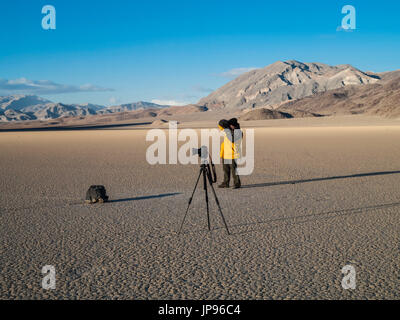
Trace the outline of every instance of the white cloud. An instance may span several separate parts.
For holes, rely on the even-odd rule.
[[[163,105],[177,106],[181,106],[189,104],[188,102],[179,101],[173,100],[166,100],[155,99],[151,100],[151,102],[156,104]]]
[[[235,77],[247,72],[257,69],[256,67],[249,67],[245,68],[235,68],[219,74],[219,76],[224,77],[230,78]]]
[[[87,92],[99,92],[112,91],[114,89],[104,88],[90,84],[86,84],[79,86],[59,84],[49,80],[31,80],[24,78],[20,78],[14,80],[0,79],[0,91],[9,94],[21,93],[36,94],[55,94],[64,93]]]

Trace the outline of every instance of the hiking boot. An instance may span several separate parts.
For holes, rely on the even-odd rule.
[[[218,188],[229,188],[229,185],[225,183],[223,183],[219,185],[218,184]]]
[[[239,184],[235,185],[234,185],[233,189],[237,189],[241,188],[241,185]]]

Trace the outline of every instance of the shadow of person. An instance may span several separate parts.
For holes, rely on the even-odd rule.
[[[384,171],[382,172],[376,172],[356,174],[339,176],[324,177],[307,179],[287,181],[272,182],[262,183],[256,184],[242,185],[242,188],[249,188],[264,187],[282,185],[296,184],[312,182],[324,181],[340,179],[358,178],[363,177],[378,176],[396,174],[400,174],[400,171]]]
[[[144,196],[140,196],[136,197],[119,199],[109,200],[108,203],[114,203],[123,202],[134,201],[151,199],[167,197],[173,196],[181,194],[182,193],[167,193],[163,194],[154,195]]]
[[[263,226],[259,229],[251,230],[245,230],[247,231],[233,233],[233,235],[237,234],[236,235],[249,233],[263,230],[265,228],[272,228],[280,226],[276,224],[273,226],[269,225],[270,223],[279,222],[287,222],[287,225],[295,225],[314,221],[322,219],[329,219],[337,217],[354,215],[355,214],[359,214],[375,210],[380,210],[398,207],[400,206],[400,202],[394,202],[396,203],[391,203],[369,206],[354,208],[331,211],[318,213],[314,214],[284,217],[262,221],[232,225],[231,228],[239,227],[254,226]]]

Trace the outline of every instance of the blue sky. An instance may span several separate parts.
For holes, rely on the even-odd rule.
[[[229,81],[230,70],[263,67],[276,61],[293,59],[305,62],[321,62],[334,65],[349,63],[360,69],[379,72],[400,69],[400,1],[383,0],[379,1],[360,0],[338,1],[333,0],[271,1],[239,0],[132,1],[116,0],[112,1],[66,0],[1,0],[0,5],[0,94],[25,93],[33,92],[57,102],[74,103],[88,102],[106,105],[140,101],[173,101],[183,103],[194,102]],[[357,9],[357,29],[352,32],[337,31],[343,17],[340,9],[349,3]],[[56,30],[42,30],[42,7],[49,4],[56,8]],[[30,87],[29,91],[13,90],[21,83]],[[48,90],[35,90],[40,85],[51,86]],[[10,83],[14,85],[11,91]]]

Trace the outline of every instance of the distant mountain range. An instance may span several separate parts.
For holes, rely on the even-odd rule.
[[[153,103],[141,101],[133,103],[114,106],[111,106],[97,111],[99,114],[103,114],[114,113],[141,110],[153,108],[157,108],[155,109],[161,108],[170,107],[165,105],[160,105]]]
[[[7,122],[13,121],[36,120],[44,120],[55,119],[63,117],[85,117],[90,115],[116,113],[137,110],[144,110],[150,108],[155,109],[164,108],[165,106],[147,102],[139,102],[117,106],[107,107],[91,104],[71,104],[55,103],[40,97],[33,95],[14,95],[12,96],[0,96],[0,121]]]
[[[336,115],[367,114],[388,117],[400,117],[400,70],[382,73],[364,72],[349,65],[332,66],[321,63],[304,63],[293,60],[277,62],[261,69],[256,69],[241,75],[202,99],[196,104],[179,107],[160,105],[144,101],[108,107],[91,104],[72,104],[54,103],[48,100],[32,95],[17,95],[0,97],[0,121],[6,122],[30,120],[46,120],[67,117],[77,117],[82,118],[89,116],[104,117],[111,114],[117,114],[116,119],[133,119],[150,117],[154,118],[212,110],[222,110],[226,113],[237,114],[241,112],[242,120],[272,119],[279,118],[304,117]]]

